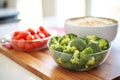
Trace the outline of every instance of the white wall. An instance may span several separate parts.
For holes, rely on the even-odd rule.
[[[18,17],[19,17],[20,20],[21,18],[21,27],[25,27],[26,25],[26,29],[28,27],[34,27],[34,28],[39,26],[42,22],[43,17],[42,16],[42,0],[18,0],[17,8],[20,13]]]
[[[118,20],[120,20],[120,0],[90,0],[92,1],[91,4],[91,15],[94,16],[98,16],[107,17],[114,18]]]
[[[42,0],[42,6],[43,10],[42,8],[43,12],[43,17],[54,16],[55,14],[55,7],[56,9],[55,4],[56,0]]]
[[[59,25],[63,26],[64,25],[64,21],[69,18],[74,17],[78,17],[85,16],[85,0],[57,0],[56,7],[56,14],[58,22],[58,26]]]

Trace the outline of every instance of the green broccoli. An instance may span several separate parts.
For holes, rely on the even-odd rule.
[[[72,33],[70,33],[68,34],[64,36],[63,37],[63,38],[68,37],[69,37],[70,41],[71,40],[77,37],[78,36]]]
[[[93,53],[93,49],[90,47],[85,48],[81,53],[80,51],[80,57],[81,57],[87,54],[92,54]]]
[[[63,53],[59,56],[58,61],[59,59],[62,63],[69,62],[73,54],[69,54]]]
[[[58,45],[50,45],[50,49],[51,48],[58,51],[63,52],[63,50],[66,48],[64,46]]]
[[[89,44],[94,43],[98,45],[102,50],[105,50],[109,48],[109,42],[105,39],[99,37],[95,35],[91,35],[93,36],[86,36],[85,39],[87,39],[87,43]]]
[[[93,44],[93,42],[96,43],[97,43],[97,41],[99,38],[95,35],[88,35],[90,36],[85,36],[84,39],[86,42],[88,44],[92,42]]]
[[[97,45],[99,44],[93,43],[92,42],[88,44],[87,47],[91,47],[93,51],[93,53],[99,52],[103,50]]]
[[[53,49],[61,52],[65,51],[64,52],[74,53],[74,49],[75,50],[77,49],[74,47],[68,47],[69,42],[76,37],[78,36],[74,34],[67,34],[61,37],[62,36],[55,36],[52,38],[51,39],[49,43],[49,46]]]
[[[99,38],[95,35],[89,35],[91,36],[87,36],[85,37],[89,40],[91,40],[95,41]]]
[[[58,51],[63,52],[63,51],[65,47],[60,45],[59,40],[60,42],[61,38],[60,36],[56,36],[52,37],[49,44],[50,48],[51,48]]]
[[[102,38],[98,40],[98,46],[103,50],[105,50],[109,48],[109,42],[105,39]]]
[[[60,62],[60,64],[64,63],[61,57],[60,56],[57,60],[59,64]]]
[[[79,51],[81,51],[86,48],[86,43],[82,38],[78,37],[74,39],[70,42],[69,46],[70,44],[71,48],[72,46],[76,47]]]
[[[61,37],[62,36],[56,36],[50,39],[49,44],[50,49],[51,47],[51,53],[52,53],[54,49],[55,52],[51,55],[54,56],[58,63],[62,64],[62,66],[66,66],[67,68],[67,65],[70,69],[71,67],[78,68],[88,68],[95,64],[100,62],[103,58],[105,54],[101,55],[103,54],[95,55],[96,56],[91,55],[87,55],[90,54],[95,54],[93,53],[99,52],[103,50],[105,50],[109,48],[109,42],[105,39],[99,37],[95,35],[88,36],[82,37],[78,37],[74,34],[70,33],[72,34],[67,34]]]
[[[74,64],[79,64],[80,62],[80,55],[79,50],[75,50],[75,51],[71,59],[70,60],[71,63]]]
[[[58,59],[57,59],[59,63],[66,64],[64,63],[69,62],[72,56],[75,51],[76,50],[78,50],[74,47],[67,47],[65,48],[64,48],[63,53],[60,55]],[[61,48],[66,47],[64,45],[63,47],[61,47]],[[58,49],[60,49],[59,47]],[[58,51],[58,50],[57,49],[57,51]]]
[[[87,62],[85,66],[87,68],[90,66],[95,64],[95,57],[92,56]]]
[[[60,44],[63,46],[67,46],[71,40],[77,37],[77,35],[71,33],[69,34],[64,35],[60,41]]]
[[[72,46],[74,47],[65,47],[67,48],[63,50],[64,53],[68,53],[73,54],[76,49],[77,51],[76,47]]]
[[[55,36],[51,38],[49,45],[60,45],[59,42],[61,39],[61,37],[59,36]]]

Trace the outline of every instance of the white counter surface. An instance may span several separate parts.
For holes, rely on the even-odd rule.
[[[13,61],[2,54],[0,52],[0,80],[42,80],[42,79],[38,77],[24,68],[19,65]]]

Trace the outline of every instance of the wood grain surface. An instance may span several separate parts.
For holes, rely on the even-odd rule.
[[[49,50],[47,49],[41,50],[43,51],[28,52],[24,52],[13,49],[8,49],[4,47],[1,44],[0,47],[0,52],[16,62],[17,63],[19,64],[28,70],[40,77],[44,80],[111,80],[116,77],[119,76],[120,76],[120,49],[119,51],[120,46],[117,44],[119,43],[118,41],[114,41],[112,44],[111,52],[106,61],[101,65],[96,68],[92,69],[92,70],[80,72],[81,71],[73,71],[65,69],[57,65],[55,61],[53,60],[49,54]]]
[[[23,67],[35,74],[44,80],[111,80],[116,77],[120,76],[120,40],[119,33],[117,37],[111,44],[111,50],[110,54],[105,62],[96,68],[93,69],[88,71],[74,71],[68,70],[62,67],[61,67],[58,65],[56,63],[49,54],[49,52],[48,48],[40,51],[30,52],[24,52],[13,49],[8,49],[4,47],[1,44],[0,47],[0,52],[14,61],[19,64]]]

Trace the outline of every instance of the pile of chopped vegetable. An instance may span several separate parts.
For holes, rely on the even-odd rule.
[[[79,65],[79,69],[80,67],[83,68],[90,68],[88,67],[96,64],[100,62],[105,56],[104,54],[99,54],[94,56],[92,55],[88,55],[91,54],[97,54],[97,52],[102,52],[100,51],[107,50],[109,47],[109,43],[106,39],[98,37],[99,36],[93,35],[82,37],[78,37],[77,35],[70,33],[71,34],[67,34],[63,36],[56,36],[52,38],[51,39],[49,42],[49,47],[54,50],[57,51],[62,52],[62,54],[61,55],[57,55],[57,53],[54,53],[53,56],[56,57],[57,62],[61,64],[63,64],[63,66],[69,68],[73,67],[75,68],[77,68],[75,67]],[[73,66],[73,64],[76,65],[76,66]]]

